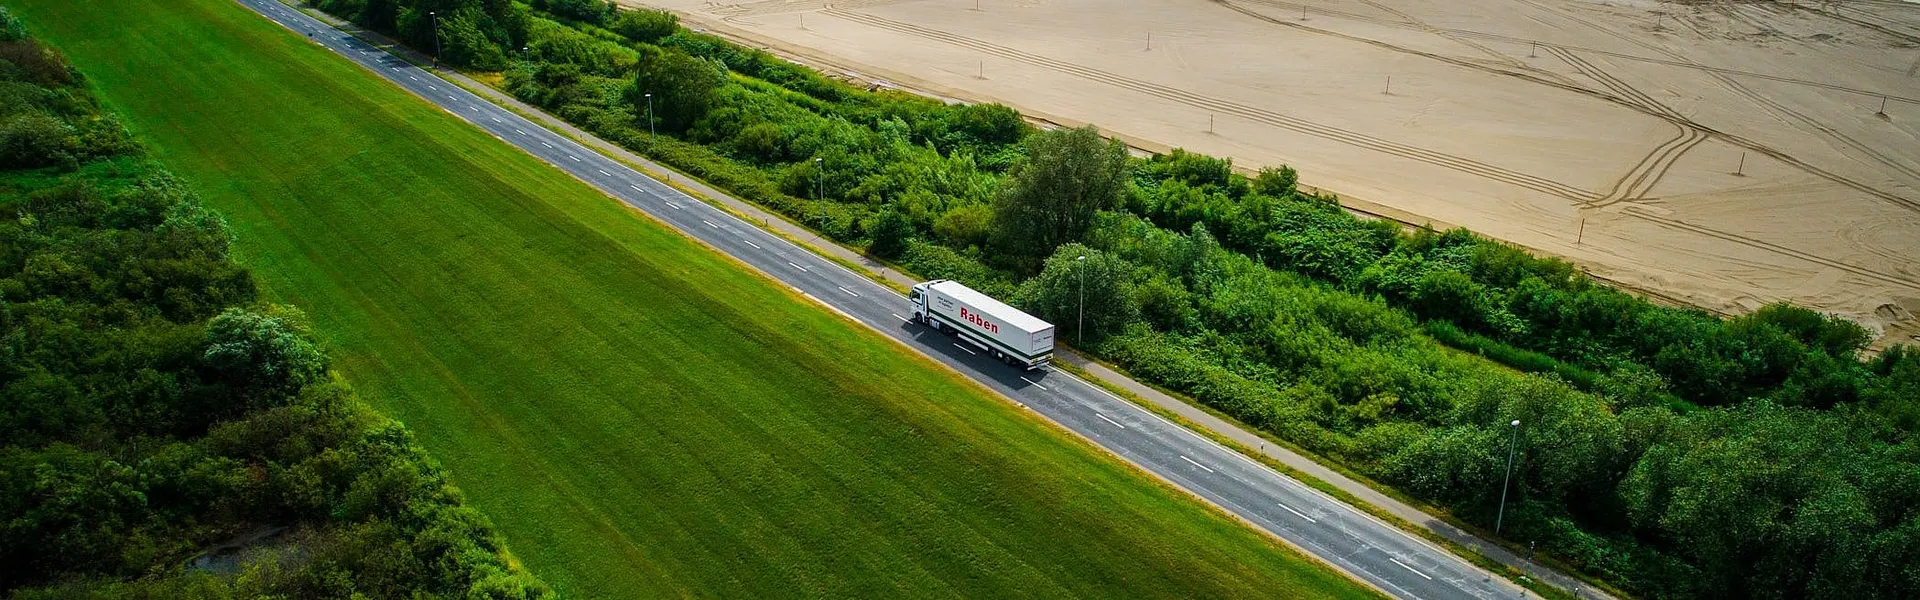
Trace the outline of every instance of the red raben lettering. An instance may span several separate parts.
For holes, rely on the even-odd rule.
[[[998,333],[998,328],[997,324],[987,320],[976,313],[974,313],[963,307],[959,311],[962,319],[973,323],[993,333]]]

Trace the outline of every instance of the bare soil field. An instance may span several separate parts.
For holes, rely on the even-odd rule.
[[[1809,3],[1528,0],[775,0],[731,4],[692,0],[621,0],[673,10],[693,25],[851,76],[966,101],[997,101],[1056,123],[1092,123],[1148,149],[1177,147],[1232,158],[1240,168],[1292,164],[1311,185],[1339,194],[1350,206],[1412,222],[1461,227],[1575,261],[1600,278],[1665,299],[1732,314],[1781,299],[1855,318],[1887,334],[1881,343],[1920,340],[1920,113],[1920,4],[1875,0]]]

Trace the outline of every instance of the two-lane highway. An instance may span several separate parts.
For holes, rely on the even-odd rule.
[[[241,4],[356,62],[384,78],[701,241],[744,262],[834,310],[907,344],[1120,456],[1398,598],[1523,598],[1523,590],[1457,557],[1064,372],[1019,372],[929,329],[907,322],[908,306],[903,296],[816,254],[641,173],[497,105],[385,51],[273,0],[236,0]]]

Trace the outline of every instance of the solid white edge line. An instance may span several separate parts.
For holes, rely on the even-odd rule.
[[[1122,429],[1126,429],[1125,426],[1102,414],[1095,412],[1096,416],[1109,423],[1117,427]]]
[[[1216,473],[1214,470],[1183,455],[1179,455],[1179,457],[1189,463],[1210,473]]]
[[[1432,580],[1433,578],[1410,566],[1397,560],[1397,558],[1389,557],[1389,560],[1411,572],[1428,580]]]
[[[1276,502],[1277,505],[1301,518],[1306,520],[1310,523],[1317,523],[1317,520],[1285,504]]]
[[[1042,390],[1046,390],[1046,388],[1039,383],[1021,375],[1020,379]]]
[[[977,355],[976,352],[956,342],[957,343],[953,343],[954,346],[966,352],[971,355]]]

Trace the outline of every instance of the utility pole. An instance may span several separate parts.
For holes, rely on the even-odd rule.
[[[434,54],[432,64],[437,67],[437,61],[441,53],[440,42],[440,37],[438,33],[437,20],[437,15],[435,11],[429,11],[434,40]]]
[[[1079,344],[1083,343],[1084,330],[1084,295],[1085,273],[1084,261],[1087,256],[1081,255],[1076,258],[1076,266],[1080,276],[1078,300],[1078,317],[1075,343]]]
[[[1516,419],[1510,422],[1512,433],[1510,444],[1510,450],[1505,479],[1503,483],[1501,501],[1496,520],[1496,535],[1500,532],[1504,517],[1504,508],[1507,497],[1507,491],[1510,484],[1512,468],[1517,447],[1517,434],[1520,421]]]

